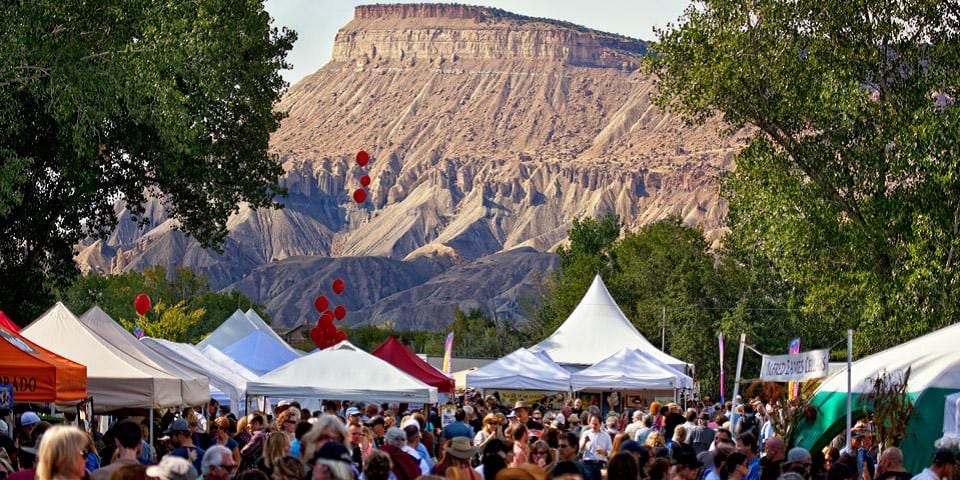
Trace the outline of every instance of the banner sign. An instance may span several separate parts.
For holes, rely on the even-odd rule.
[[[829,349],[814,350],[791,355],[763,355],[760,377],[762,381],[782,382],[807,380],[827,377],[829,368]]]
[[[453,346],[454,336],[454,332],[450,332],[446,338],[444,348],[444,352],[442,368],[443,372],[449,374],[451,373],[451,363]]]

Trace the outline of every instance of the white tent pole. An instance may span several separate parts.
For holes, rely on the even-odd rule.
[[[847,416],[846,421],[846,445],[849,450],[851,448],[852,406],[852,359],[853,337],[853,330],[848,328],[847,337],[847,388],[846,411]]]
[[[736,415],[737,399],[739,392],[741,376],[743,356],[744,356],[745,341],[746,335],[745,333],[741,333],[735,379],[735,384],[734,386],[731,419]]]
[[[154,409],[151,407],[149,411],[149,441],[151,448],[153,448],[154,442]]]

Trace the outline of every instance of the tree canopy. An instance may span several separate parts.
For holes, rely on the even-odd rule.
[[[761,257],[797,293],[796,305],[821,334],[856,328],[856,350],[861,354],[885,348],[954,321],[960,310],[960,285],[957,268],[960,240],[960,112],[953,101],[960,92],[960,8],[956,1],[885,2],[872,0],[845,2],[759,0],[747,2],[695,1],[676,25],[662,30],[648,65],[658,76],[659,104],[696,123],[719,114],[730,129],[748,128],[755,134],[736,160],[736,169],[724,178],[722,195],[730,201],[728,244]]]
[[[0,5],[0,285],[0,305],[22,322],[48,307],[55,288],[65,288],[78,273],[73,260],[74,248],[83,238],[104,238],[116,225],[115,203],[121,200],[140,221],[148,220],[144,207],[147,198],[158,198],[178,225],[206,246],[216,246],[226,234],[226,220],[242,201],[254,207],[274,206],[274,197],[284,192],[278,183],[282,169],[277,157],[268,153],[268,141],[283,115],[273,109],[286,85],[277,71],[288,66],[285,57],[296,37],[292,31],[275,29],[260,0],[217,0],[198,2],[139,0],[110,0],[95,2],[37,0],[28,2],[6,2]]]

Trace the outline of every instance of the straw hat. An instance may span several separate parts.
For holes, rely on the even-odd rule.
[[[445,449],[446,452],[456,458],[463,459],[469,459],[476,455],[478,451],[478,448],[472,446],[470,438],[464,437],[456,437],[451,440],[451,445]]]
[[[529,404],[526,402],[522,400],[517,400],[513,408],[515,410],[523,408],[529,410],[530,408]]]

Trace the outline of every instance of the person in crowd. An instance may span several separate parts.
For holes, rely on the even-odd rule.
[[[349,407],[345,413],[348,426],[356,425],[358,426],[362,426],[361,413],[360,409],[356,407]]]
[[[672,458],[677,458],[682,454],[691,454],[696,455],[692,447],[686,443],[686,427],[683,425],[677,425],[674,430],[674,438],[666,445],[670,450]]]
[[[610,450],[612,450],[612,440],[609,435],[601,429],[600,419],[598,415],[592,415],[589,418],[589,429],[582,433],[579,443],[579,449],[582,453],[583,462],[589,480],[602,480],[602,470],[607,460]]]
[[[141,428],[137,423],[131,420],[121,420],[114,425],[113,430],[117,458],[108,465],[96,470],[92,472],[91,476],[92,480],[109,480],[112,473],[126,465],[140,465],[138,458],[141,446]]]
[[[501,439],[494,438],[485,443],[481,460],[481,465],[476,468],[477,472],[481,474],[485,480],[494,480],[498,472],[506,468],[513,461],[513,448],[512,444]]]
[[[148,442],[150,439],[150,427],[149,420],[145,419],[140,424],[141,438],[138,459],[139,463],[146,466],[157,464],[157,451],[155,447]]]
[[[901,450],[896,447],[889,447],[881,453],[878,464],[876,474],[876,480],[910,480],[913,476],[905,470],[903,466],[903,455]]]
[[[569,431],[575,435],[579,438],[579,437],[582,432],[581,421],[578,413],[571,413],[567,418],[567,423],[569,426]]]
[[[393,466],[393,471],[398,480],[413,480],[423,474],[419,457],[408,453],[407,439],[404,431],[398,428],[394,427],[386,432],[384,445],[379,448],[390,456]]]
[[[37,456],[35,474],[37,480],[83,480],[87,474],[85,466],[86,460],[84,452],[88,437],[82,430],[71,426],[56,426],[48,429],[41,439]]]
[[[721,480],[745,480],[750,474],[749,460],[747,456],[741,452],[737,451],[729,455],[720,472],[720,476]]]
[[[17,451],[17,461],[20,469],[30,469],[34,468],[39,445],[38,444],[38,439],[50,425],[42,421],[36,413],[31,411],[27,411],[20,415],[20,428],[15,430],[14,441]]]
[[[610,452],[609,457],[616,455],[620,451],[620,447],[623,442],[629,440],[629,438],[624,432],[614,433],[607,432],[612,436],[612,444],[613,446]]]
[[[350,423],[347,428],[349,435],[349,443],[348,447],[351,451],[351,457],[353,465],[359,468],[363,468],[363,459],[372,451],[372,446],[366,440],[363,433],[363,427],[358,423]]]
[[[275,463],[272,476],[269,478],[272,480],[302,480],[305,473],[303,463],[297,458],[290,456],[280,457]]]
[[[208,425],[208,431],[212,438],[212,444],[216,445],[220,445],[230,450],[234,458],[234,463],[239,464],[241,459],[239,446],[235,440],[231,437],[231,423],[228,417],[222,416],[211,421]]]
[[[10,464],[11,472],[16,470],[16,445],[10,435],[9,425],[0,418],[0,450],[4,450],[0,455],[4,455]]]
[[[469,437],[455,437],[445,449],[444,461],[449,463],[444,471],[444,477],[449,479],[466,480],[483,480],[482,476],[471,467],[470,460],[477,454],[478,449],[472,446]]]
[[[761,471],[760,480],[776,480],[780,475],[782,471],[782,465],[786,459],[786,444],[779,438],[773,437],[768,439],[764,447],[764,455],[760,463]]]
[[[146,473],[147,466],[138,463],[125,465],[114,471],[109,480],[148,480],[148,477]]]
[[[749,471],[746,480],[760,480],[760,460],[758,454],[758,446],[756,437],[750,431],[737,435],[737,447],[738,451],[747,457]]]
[[[663,435],[660,431],[654,430],[648,434],[647,439],[644,445],[648,447],[653,449],[661,447],[666,447],[666,444],[663,438]]]
[[[359,480],[389,480],[395,477],[392,472],[392,463],[389,455],[381,451],[375,450],[365,457],[363,461],[363,471]]]
[[[642,410],[637,409],[632,412],[631,423],[627,425],[624,431],[627,435],[629,439],[634,439],[638,431],[644,428],[643,417],[644,419],[644,414]]]
[[[632,438],[636,442],[641,445],[645,444],[648,437],[653,430],[653,425],[654,417],[648,414],[644,414],[641,421],[642,427],[637,430]]]
[[[86,471],[92,472],[100,468],[101,464],[100,458],[97,452],[98,451],[92,434],[87,431],[87,441],[84,450],[85,462],[86,460],[85,467]]]
[[[737,438],[744,433],[751,433],[755,439],[759,439],[761,425],[760,424],[753,406],[748,404],[749,405],[743,405],[743,413],[738,420],[733,431]]]
[[[699,415],[697,423],[688,433],[688,442],[691,446],[697,455],[709,450],[713,442],[716,435],[716,431],[708,426],[711,417],[705,412]]]
[[[375,448],[380,448],[384,443],[385,438],[384,437],[386,430],[385,426],[386,424],[384,417],[379,415],[371,417],[369,424],[369,427],[373,433]]]
[[[855,462],[849,463],[838,461],[832,464],[827,475],[827,480],[854,480],[857,478],[857,474]]]
[[[168,436],[173,447],[169,455],[180,457],[186,459],[192,463],[197,471],[201,471],[201,463],[205,451],[194,445],[191,429],[186,420],[179,418],[172,422],[168,430],[164,432],[164,436]]]
[[[308,421],[302,420],[297,423],[293,441],[291,441],[289,455],[295,458],[301,458],[301,445],[303,437],[309,432],[313,425]]]
[[[276,430],[285,434],[287,437],[288,444],[295,439],[296,426],[299,421],[299,411],[296,407],[291,407],[286,409],[276,417]]]
[[[583,480],[584,478],[581,467],[578,466],[572,462],[565,462],[559,462],[552,473],[552,478],[555,480]]]
[[[804,479],[811,479],[811,467],[812,459],[809,451],[801,447],[793,447],[787,454],[786,458],[781,467],[783,473],[790,472],[796,473]]]
[[[721,473],[729,457],[736,452],[735,447],[723,445],[719,447],[712,452],[713,456],[712,462],[706,468],[703,476],[704,480],[721,480]]]
[[[234,460],[233,453],[223,445],[212,445],[204,454],[201,464],[202,480],[227,480],[232,477],[238,466]]]
[[[926,468],[920,473],[913,477],[913,480],[930,480],[951,479],[954,475],[957,459],[952,450],[944,448],[940,448],[935,452],[930,466]]]
[[[285,432],[273,432],[268,434],[266,443],[261,456],[255,463],[255,468],[261,470],[269,477],[272,475],[276,461],[289,454],[289,444]]]
[[[662,415],[664,416],[664,424],[662,432],[665,439],[672,439],[674,436],[676,427],[682,424],[686,421],[685,417],[681,414],[681,407],[675,403],[670,403],[665,407],[667,411],[662,411]]]
[[[690,442],[689,437],[690,433],[692,433],[693,428],[697,426],[698,414],[696,410],[692,408],[688,408],[684,413],[685,422],[681,424],[684,426],[688,436],[684,440],[685,444]]]
[[[631,454],[637,460],[638,468],[638,472],[641,477],[645,477],[645,470],[650,459],[650,451],[645,447],[632,440],[626,440],[620,447],[620,451]]]
[[[549,473],[553,468],[557,461],[557,457],[556,452],[551,450],[548,444],[543,440],[538,440],[531,445],[528,463],[536,465],[542,468]]]
[[[626,452],[622,452],[612,456],[607,469],[607,478],[612,479],[635,480],[640,479],[639,466],[635,457]]]
[[[355,476],[352,467],[350,454],[346,447],[340,443],[332,441],[328,441],[319,447],[311,458],[310,465],[311,469],[310,480],[354,480]],[[325,413],[321,418],[328,417],[336,417]]]
[[[443,428],[443,438],[445,443],[449,443],[453,438],[463,436],[469,438],[473,438],[474,434],[473,430],[469,425],[464,422],[466,415],[462,408],[458,408],[455,413],[455,421]]]
[[[684,451],[676,458],[674,469],[675,469],[675,480],[697,480],[700,470],[703,465],[697,458],[692,450]]]
[[[619,418],[614,412],[610,412],[607,416],[604,422],[605,426],[605,430],[611,437],[612,440],[619,432]]]
[[[480,430],[482,426],[480,417],[478,415],[475,408],[470,405],[464,405],[463,408],[465,415],[465,421],[471,428],[475,432]]]
[[[520,423],[508,429],[509,438],[513,441],[514,453],[513,462],[507,466],[509,467],[514,467],[529,462],[529,433],[524,423]]]
[[[710,448],[711,452],[712,451],[721,446],[736,447],[731,431],[725,428],[721,428],[716,431],[713,442]]]
[[[413,452],[420,462],[422,472],[428,473],[432,468],[433,464],[431,456],[424,445],[421,442],[421,434],[417,423],[413,422],[402,429],[407,437],[407,449],[404,450],[409,453]]]
[[[484,417],[481,430],[473,437],[473,444],[482,450],[487,441],[497,438],[502,438],[502,432],[498,423],[497,415],[490,413]]]
[[[247,433],[250,435],[245,444],[241,449],[241,463],[240,470],[245,470],[251,467],[256,460],[262,456],[264,446],[266,442],[266,432],[264,431],[265,419],[260,415],[255,413],[250,415],[247,425]]]
[[[302,457],[312,460],[320,449],[327,443],[336,443],[342,446],[346,445],[349,438],[349,433],[345,425],[341,422],[339,418],[333,415],[323,414],[315,422],[309,432],[305,434],[301,441]]]
[[[161,459],[159,464],[147,467],[146,475],[152,479],[165,480],[196,480],[198,477],[198,472],[190,462],[184,458],[168,455]]]

